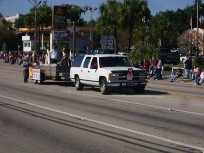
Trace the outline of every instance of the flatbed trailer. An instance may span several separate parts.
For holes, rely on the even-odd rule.
[[[70,68],[69,66],[61,65],[36,65],[29,68],[29,79],[30,79],[34,81],[34,83],[42,84],[43,82],[47,80],[64,81],[69,81]]]

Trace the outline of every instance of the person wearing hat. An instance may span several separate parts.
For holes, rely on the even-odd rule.
[[[29,68],[30,64],[29,61],[29,57],[28,53],[25,53],[24,57],[23,58],[23,75],[24,83],[27,83],[28,82],[29,74]]]

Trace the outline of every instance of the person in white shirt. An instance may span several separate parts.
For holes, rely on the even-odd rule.
[[[201,75],[200,73],[200,77],[199,84],[200,84],[204,83],[204,70],[203,68]]]
[[[70,67],[73,60],[74,62],[74,50],[72,48],[69,53],[69,65]]]
[[[199,69],[198,66],[194,65],[194,68],[191,73],[192,73],[192,77],[190,78],[193,80],[195,80],[196,76],[196,72],[197,73]]]
[[[158,62],[156,66],[156,71],[155,74],[156,72],[155,76],[156,81],[157,80],[162,78],[162,63],[161,59],[158,58],[158,60],[157,58]]]
[[[59,52],[57,46],[58,45],[54,45],[54,49],[50,51],[50,55],[51,59],[50,60],[51,64],[55,64],[53,63],[57,64],[59,56]]]

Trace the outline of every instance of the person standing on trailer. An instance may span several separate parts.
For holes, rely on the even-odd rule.
[[[55,64],[53,63],[57,64],[59,60],[59,55],[60,57],[58,47],[57,45],[54,45],[54,49],[50,51],[51,61],[50,59],[51,64]]]

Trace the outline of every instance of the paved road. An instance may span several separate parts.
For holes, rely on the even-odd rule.
[[[58,152],[73,153],[105,153],[109,152],[118,153],[165,152],[180,152],[184,153],[189,152],[200,152],[204,147],[204,137],[203,133],[204,127],[203,119],[204,121],[203,87],[194,85],[187,83],[171,83],[167,80],[150,81],[144,94],[135,95],[131,90],[115,91],[109,95],[101,95],[97,88],[86,88],[82,91],[78,92],[68,83],[47,82],[43,85],[35,85],[29,79],[29,83],[25,84],[23,82],[21,70],[19,66],[0,63],[0,68],[1,72],[0,79],[0,130],[0,152],[3,153],[41,152],[46,153]]]

